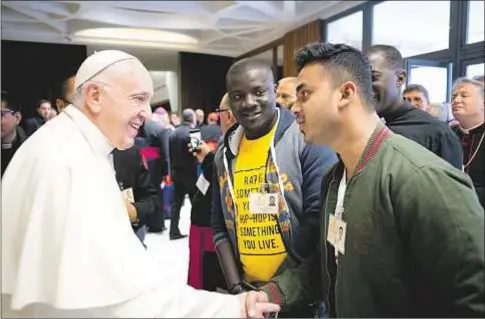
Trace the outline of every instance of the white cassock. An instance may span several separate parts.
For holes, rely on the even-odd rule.
[[[110,159],[112,148],[100,130],[77,109],[71,105],[57,117],[48,122],[23,144],[15,155],[3,177],[2,189],[2,315],[6,317],[125,317],[138,318],[161,317],[240,317],[239,297],[196,290],[180,282],[176,282],[153,262],[133,232]]]

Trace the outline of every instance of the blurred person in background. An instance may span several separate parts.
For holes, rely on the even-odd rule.
[[[219,114],[220,118],[220,123],[222,134],[219,144],[223,144],[223,139],[227,131],[237,122],[229,106],[229,98],[227,92],[223,97],[219,106],[219,107],[216,112]]]
[[[170,115],[170,120],[172,125],[176,128],[181,124],[181,120],[179,114],[175,112],[172,112]]]
[[[160,107],[156,109],[151,118],[146,121],[142,127],[140,137],[144,139],[145,145],[140,145],[140,152],[147,162],[147,166],[150,173],[151,182],[155,186],[159,199],[159,205],[156,212],[150,214],[147,220],[148,232],[161,233],[166,230],[165,223],[166,215],[164,211],[164,198],[161,186],[165,179],[169,175],[170,169],[169,146],[169,138],[172,131],[172,126],[167,122],[168,114],[164,108]]]
[[[381,119],[393,132],[404,136],[416,142],[445,160],[455,167],[461,170],[462,149],[459,140],[447,124],[440,121],[424,111],[415,107],[406,100],[403,100],[402,89],[406,82],[407,73],[403,68],[403,59],[401,53],[394,47],[387,45],[374,45],[369,48],[366,53],[371,65],[372,70],[373,92],[375,103],[377,113]]]
[[[50,120],[59,114],[57,112],[56,109],[52,108],[51,108],[51,110],[48,116],[47,120]]]
[[[197,109],[195,110],[196,118],[196,128],[202,128],[205,124],[205,114],[203,110],[201,109]]]
[[[25,133],[26,131],[27,136],[31,136],[35,132],[48,121],[51,114],[52,107],[50,101],[45,99],[40,99],[37,104],[37,115],[34,117],[25,119],[24,127]]]
[[[207,118],[207,125],[202,126],[201,129],[201,134],[202,140],[206,141],[207,142],[211,141],[217,143],[221,137],[222,135],[221,127],[218,125],[219,117],[217,113],[215,112],[210,112]]]
[[[172,132],[175,128],[171,123],[170,117],[167,111],[162,107],[158,107],[153,111],[153,115],[152,120],[154,120],[160,123],[163,127],[168,129]]]
[[[196,191],[197,173],[197,161],[188,150],[187,146],[190,142],[190,137],[189,132],[196,127],[196,117],[195,112],[191,109],[185,109],[183,112],[183,123],[172,132],[169,142],[170,170],[174,188],[173,193],[173,200],[170,218],[171,218],[170,229],[170,240],[175,240],[187,237],[187,235],[181,233],[179,228],[180,212],[185,200],[185,196],[188,195],[191,203],[193,203],[193,199]]]
[[[297,99],[296,94],[296,89],[297,77],[286,77],[279,80],[276,90],[276,102],[281,106],[290,110]]]
[[[8,165],[12,159],[14,155],[21,145],[26,139],[25,133],[21,127],[17,124],[20,122],[20,112],[13,104],[9,104],[6,99],[2,99],[1,110],[1,142],[2,146],[1,161],[1,175],[3,175]]]
[[[404,89],[403,94],[404,98],[415,107],[424,111],[428,111],[430,104],[429,94],[427,90],[424,86],[417,84],[410,84]]]
[[[66,107],[71,103],[74,90],[75,77],[75,73],[73,74],[72,74],[61,83],[61,97],[57,98],[56,101],[56,108],[58,113],[59,113]]]
[[[463,154],[463,170],[470,175],[475,187],[476,192],[483,207],[485,207],[485,144],[484,140],[485,136],[484,113],[484,87],[482,83],[471,79],[461,78],[455,82],[452,92],[452,109],[454,117],[458,121],[458,125],[453,126],[452,128],[459,138],[464,151]]]
[[[436,118],[443,122],[447,123],[450,121],[449,116],[448,107],[449,109],[449,104],[445,102],[443,103],[430,103],[427,112]]]

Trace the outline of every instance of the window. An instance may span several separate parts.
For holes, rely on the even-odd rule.
[[[484,1],[469,1],[468,12],[468,16],[467,39],[467,44],[475,43],[479,42],[484,41],[484,34],[485,30],[484,26],[485,20],[484,5]]]
[[[386,44],[394,46],[399,49],[403,57],[408,57],[443,50],[449,48],[450,16],[450,1],[387,1],[373,6],[373,31],[372,40],[373,44]]]
[[[352,46],[360,50],[362,49],[363,35],[363,13],[364,12],[360,11],[342,18],[328,24],[327,29],[327,42],[334,43],[344,43],[348,45]]]
[[[448,73],[447,67],[430,66],[418,65],[412,65],[409,76],[409,84],[420,84],[424,86],[428,91],[430,98],[430,102],[435,103],[441,103],[447,101]]]
[[[471,78],[472,77],[483,75],[484,75],[485,72],[484,71],[485,63],[480,63],[482,64],[476,64],[468,65],[466,69],[466,76]]]

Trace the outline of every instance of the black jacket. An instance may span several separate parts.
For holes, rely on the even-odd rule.
[[[211,218],[212,196],[212,188],[214,187],[209,187],[205,195],[198,189],[194,197],[192,205],[191,216],[191,224],[202,227],[211,227]],[[215,177],[213,168],[214,160],[214,153],[211,152],[206,156],[201,164],[201,174],[203,174],[204,178],[212,184],[216,177]]]
[[[114,167],[116,172],[116,178],[122,189],[134,188],[133,190],[135,201],[134,205],[137,211],[139,221],[138,225],[133,229],[137,230],[141,226],[146,225],[149,215],[154,214],[160,209],[160,198],[155,186],[151,183],[149,172],[145,167],[140,153],[137,147],[135,146],[127,150],[120,151],[116,149],[113,152]]]
[[[217,141],[221,138],[222,134],[222,131],[219,125],[215,124],[204,125],[200,130],[201,130],[201,136],[204,141]]]
[[[169,174],[169,139],[171,132],[171,130],[167,128],[163,128],[159,123],[152,121],[148,121],[143,127],[142,135],[146,140],[149,146],[159,148],[160,158],[155,161],[154,168],[150,169],[150,173],[154,182],[160,184],[165,176]]]
[[[26,135],[21,127],[17,126],[16,129],[16,133],[17,133],[16,137],[12,143],[10,144],[5,144],[5,146],[2,142],[1,164],[1,175],[2,177],[9,163],[13,157],[15,153],[26,139]]]
[[[39,116],[35,116],[37,117],[34,117],[26,119],[24,123],[22,123],[24,129],[27,136],[28,137],[30,136],[38,129],[43,125],[45,124],[45,120]]]
[[[197,179],[197,160],[188,150],[188,145],[190,142],[190,127],[188,123],[183,123],[171,133],[169,143],[169,151],[172,181],[176,182],[183,183],[187,189],[191,189],[195,186]]]
[[[378,115],[385,119],[385,123],[392,131],[416,142],[445,160],[458,169],[462,170],[462,148],[457,137],[447,124],[437,119],[425,112],[412,106],[412,105],[405,101],[399,108],[390,112],[386,112]]]
[[[464,153],[463,160],[464,166],[464,170],[472,179],[476,192],[483,207],[485,207],[485,141],[482,140],[485,138],[485,124],[483,124],[469,131],[469,134],[465,134],[459,127],[458,125],[453,127],[452,129],[458,136],[463,147]]]

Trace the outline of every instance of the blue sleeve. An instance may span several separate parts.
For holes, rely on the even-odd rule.
[[[327,147],[312,145],[306,145],[303,150],[300,156],[300,160],[302,171],[303,182],[302,187],[302,193],[303,209],[299,216],[299,224],[298,231],[293,235],[297,244],[299,254],[302,258],[306,258],[314,252],[318,244],[319,236],[319,219],[321,207],[321,191],[323,179],[326,174],[337,161],[337,157],[335,153]]]
[[[328,147],[313,145],[306,145],[300,157],[303,179],[302,191],[303,201],[303,212],[304,216],[316,216],[316,222],[318,222],[318,216],[321,206],[321,186],[325,175],[337,162],[337,156],[335,152]]]
[[[212,184],[213,189],[212,192],[211,218],[211,223],[213,234],[213,240],[216,247],[220,243],[229,240],[229,236],[226,227],[223,214],[221,200],[220,190],[218,178],[217,169],[214,162]]]

